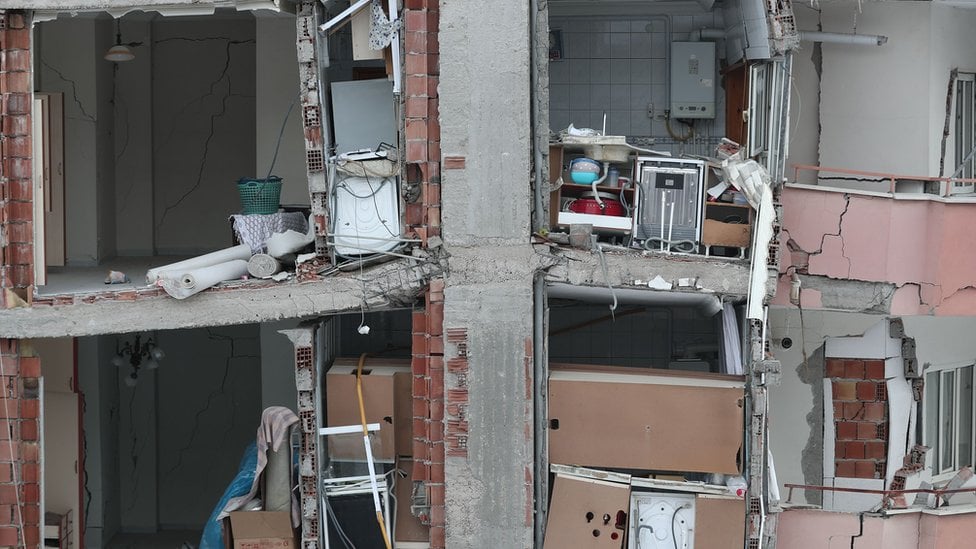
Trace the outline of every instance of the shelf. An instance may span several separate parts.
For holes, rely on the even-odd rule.
[[[623,232],[629,234],[633,228],[633,219],[630,217],[599,215],[595,215],[570,212],[559,212],[557,223],[561,226],[568,226],[571,224],[589,224],[593,226],[594,230],[606,230]]]

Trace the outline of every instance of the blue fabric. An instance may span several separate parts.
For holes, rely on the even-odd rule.
[[[198,549],[224,549],[224,541],[220,522],[217,517],[230,499],[248,494],[253,484],[257,462],[257,451],[256,442],[251,442],[245,450],[240,463],[238,473],[228,486],[223,495],[215,507],[206,524],[203,533]]]

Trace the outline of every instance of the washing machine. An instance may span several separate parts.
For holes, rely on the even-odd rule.
[[[672,493],[644,492],[632,492],[631,499],[629,549],[694,549],[695,505],[695,495]]]

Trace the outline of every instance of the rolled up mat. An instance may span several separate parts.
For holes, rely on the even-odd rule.
[[[215,285],[220,282],[237,279],[247,274],[248,262],[240,259],[186,271],[176,276],[169,275],[172,271],[164,272],[158,280],[163,289],[172,297],[179,299],[184,299]]]
[[[185,272],[234,260],[248,260],[252,254],[249,246],[245,244],[220,250],[178,262],[150,269],[147,273],[146,278],[147,284],[153,284],[162,277],[164,272],[168,278],[174,278]]]
[[[281,270],[281,265],[278,260],[271,256],[266,254],[256,254],[249,259],[248,264],[248,273],[257,278],[268,278],[275,274]]]

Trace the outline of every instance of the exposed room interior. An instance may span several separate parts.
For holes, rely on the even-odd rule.
[[[294,410],[297,400],[294,346],[280,331],[297,327],[299,319],[269,323],[30,341],[32,351],[43,362],[42,398],[46,446],[42,455],[43,507],[49,517],[61,519],[76,548],[84,536],[87,547],[128,548],[198,546],[204,526],[243,465],[243,457],[261,424],[262,410],[279,405]],[[410,445],[412,424],[409,418],[410,394],[409,371],[411,316],[408,310],[334,316],[321,344],[331,349],[324,354],[323,407],[326,425],[360,423],[355,403],[355,366],[364,352],[370,354],[363,371],[368,420],[384,422],[374,445],[378,470],[390,483],[391,524],[403,528],[399,536],[426,538],[424,527],[410,513]],[[366,546],[377,539],[376,523],[372,519],[372,500],[338,497],[330,506],[346,535]],[[364,469],[360,441],[333,441],[332,459],[324,467],[326,478]],[[393,374],[399,371],[397,424],[388,417],[394,403]],[[367,336],[357,331],[364,323],[372,329]],[[290,438],[293,447],[298,445],[296,425]],[[396,508],[399,496],[407,503]]]
[[[187,15],[165,9],[149,12],[60,14],[56,18],[34,22],[35,91],[45,113],[36,149],[43,150],[44,245],[38,249],[48,269],[37,271],[38,294],[84,293],[142,288],[147,269],[248,241],[232,228],[231,215],[278,212],[276,231],[306,232],[310,204],[296,46],[296,17],[286,12],[217,9],[213,15]],[[353,44],[351,28],[362,22],[337,27],[329,38],[330,63],[322,78],[339,86],[333,94],[341,100],[361,91],[351,80],[371,88],[386,108],[380,110],[388,129],[379,140],[397,146],[393,96],[381,52],[362,52],[362,43]],[[360,149],[356,137],[339,131],[340,144]],[[117,277],[111,286],[106,286],[109,270],[124,273],[128,279]],[[270,183],[280,177],[280,197]],[[245,191],[255,205],[243,203]],[[248,182],[248,191],[241,190],[238,182]]]
[[[780,143],[767,141],[779,136],[778,121],[783,113],[777,90],[783,89],[783,60],[756,51],[755,43],[766,42],[764,20],[757,26],[753,12],[762,7],[749,0],[638,3],[622,1],[578,2],[562,0],[549,2],[548,118],[550,135],[551,226],[558,231],[569,231],[572,224],[590,224],[600,242],[650,251],[740,259],[746,257],[751,246],[755,204],[748,190],[722,168],[721,161],[741,150],[740,158],[759,158],[775,174]]]

